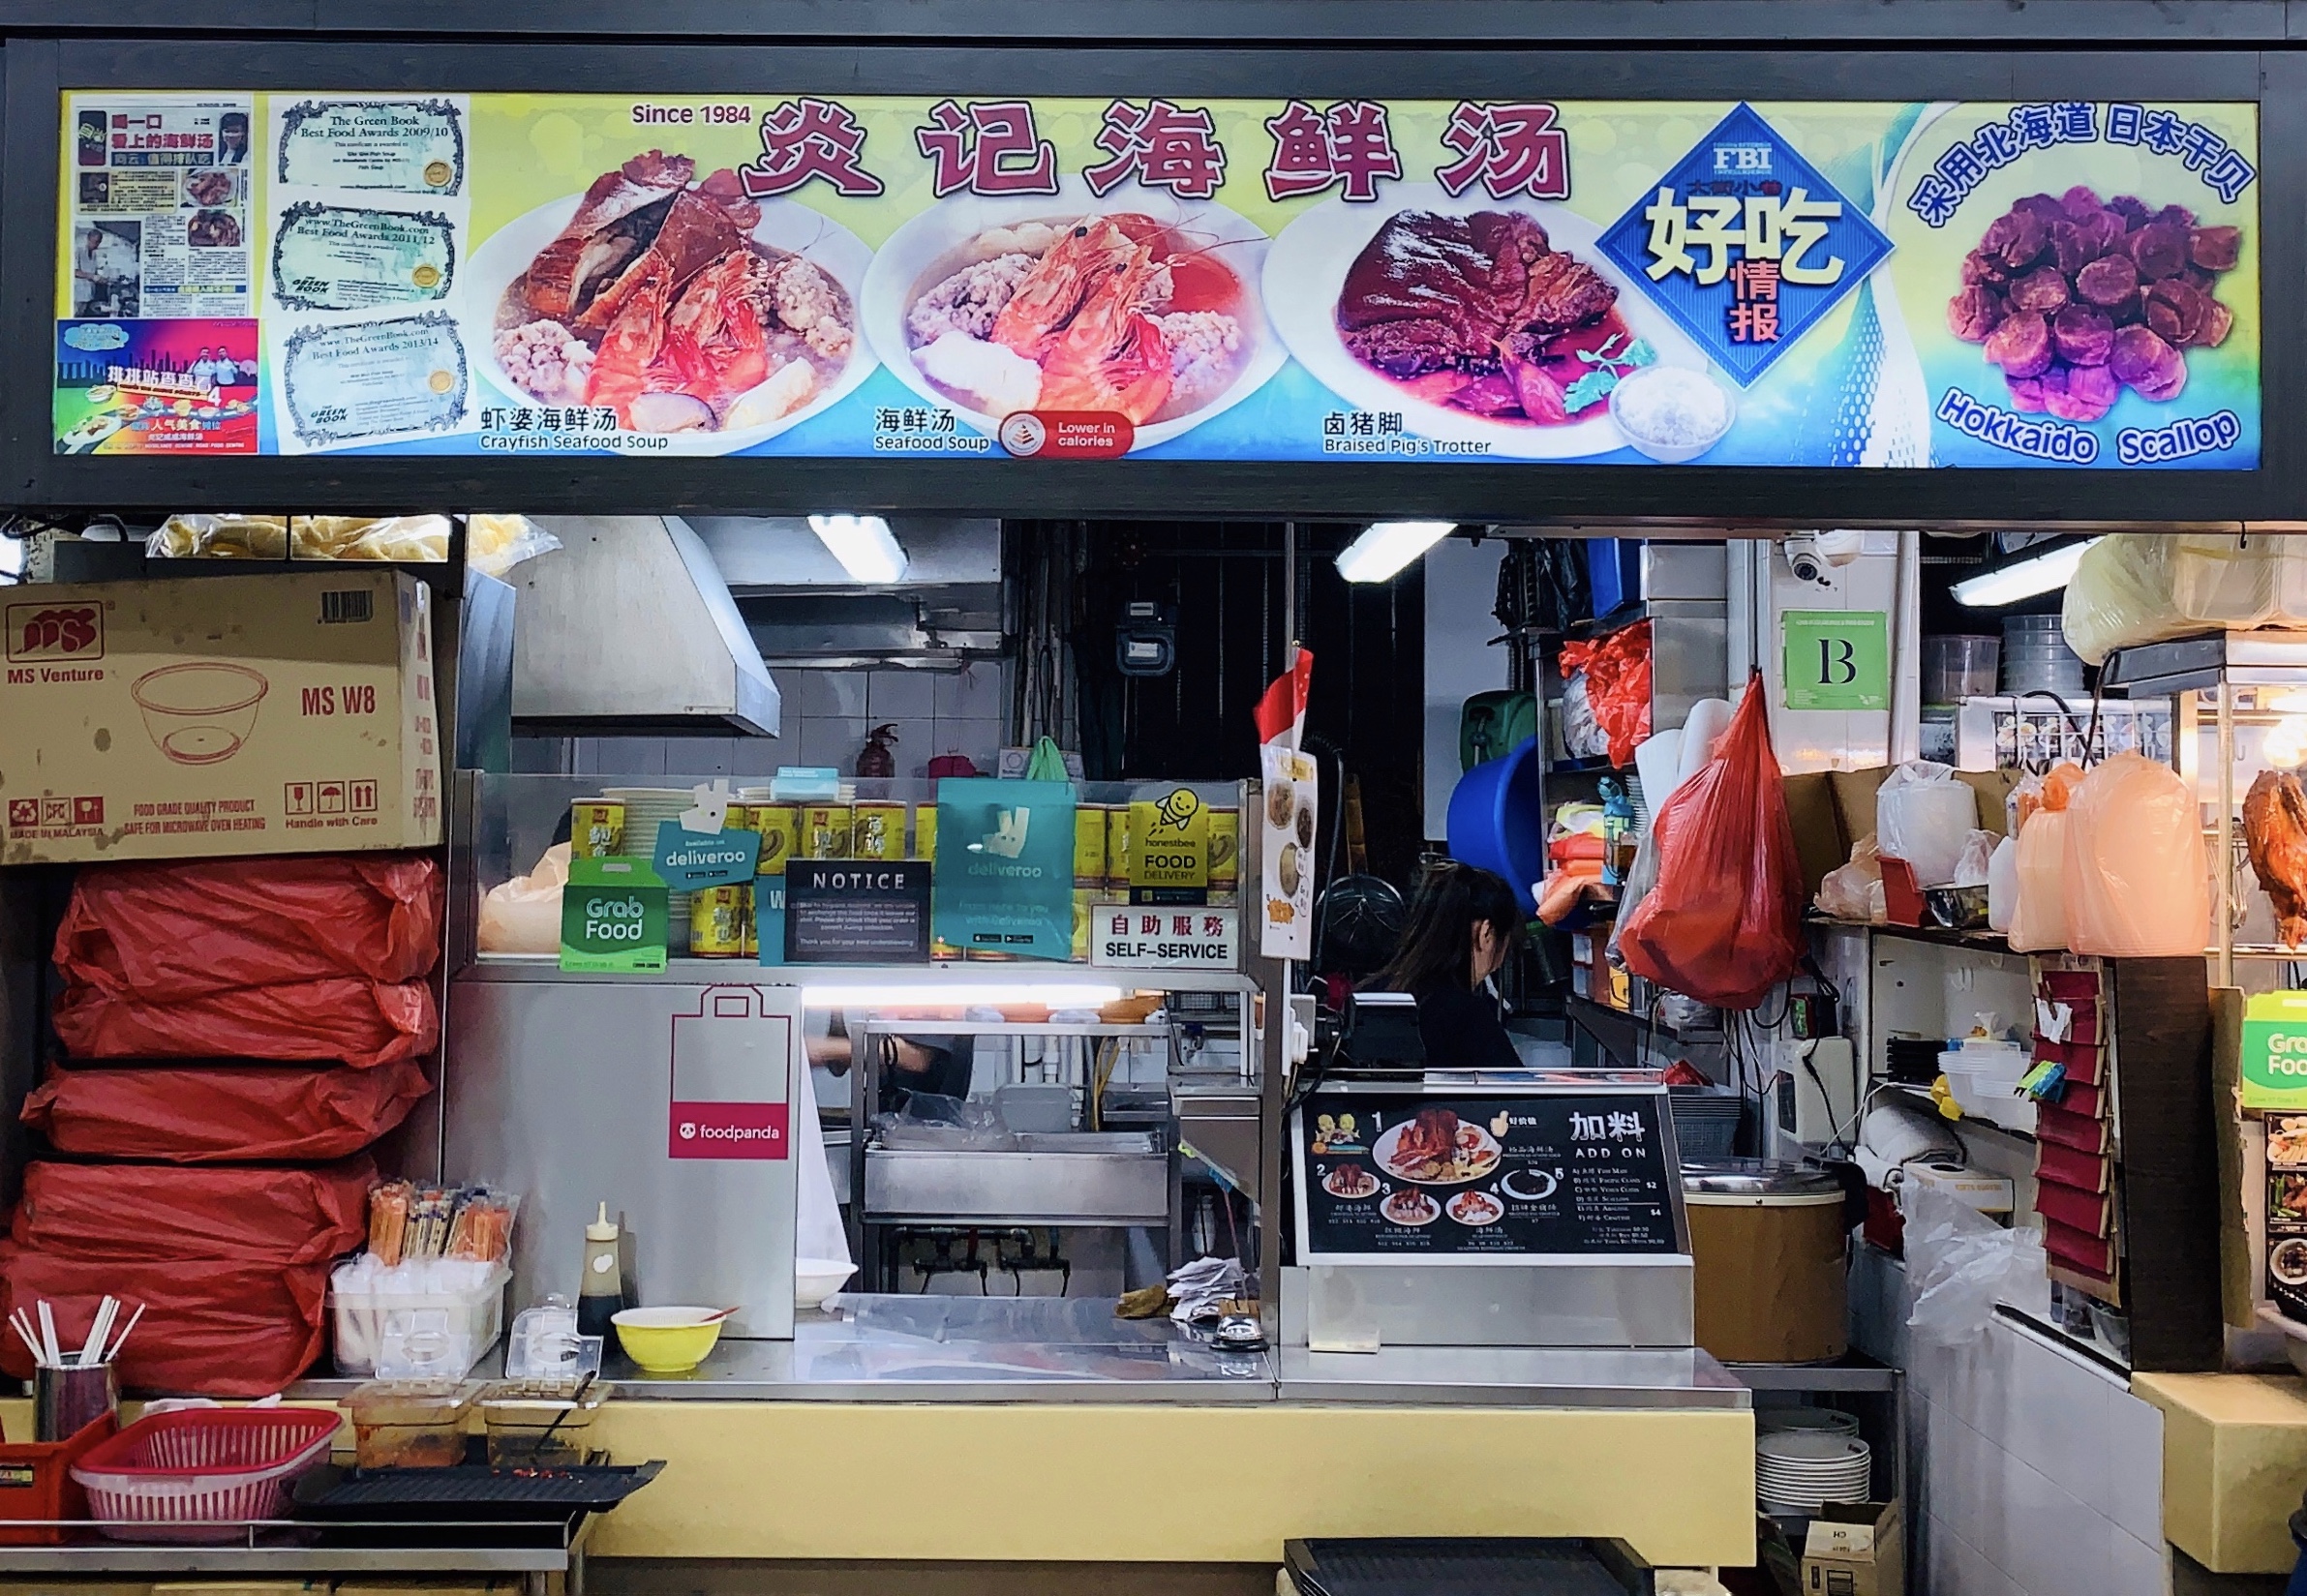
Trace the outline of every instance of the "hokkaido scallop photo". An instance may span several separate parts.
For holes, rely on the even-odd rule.
[[[1018,410],[1098,412],[1125,415],[1135,427],[1134,448],[1158,445],[1227,410],[1276,375],[1287,356],[1269,327],[1259,290],[1268,239],[1257,226],[1225,206],[1150,190],[1116,191],[1100,199],[1078,177],[1066,176],[1056,196],[947,197],[900,226],[873,257],[864,290],[864,326],[882,363],[912,391],[989,436]]]
[[[763,442],[837,403],[866,378],[874,362],[857,315],[871,252],[848,228],[791,199],[749,199],[726,168],[699,176],[692,159],[651,149],[603,173],[584,192],[536,208],[493,233],[473,255],[469,288],[490,333],[471,341],[489,382],[517,405],[615,410],[621,431],[661,437],[655,452],[695,456],[727,454]]]
[[[1360,411],[1399,415],[1408,437],[1479,447],[1463,451],[1503,458],[1573,459],[1608,454],[1634,443],[1608,403],[1615,385],[1656,366],[1704,374],[1708,362],[1696,346],[1599,248],[1601,226],[1563,203],[1517,196],[1496,201],[1479,191],[1453,196],[1432,182],[1389,185],[1385,207],[1323,199],[1284,227],[1266,257],[1266,298],[1277,333],[1298,363],[1341,400]]]

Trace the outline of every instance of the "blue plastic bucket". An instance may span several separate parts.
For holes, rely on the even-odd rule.
[[[1497,873],[1511,886],[1526,915],[1536,913],[1533,887],[1544,874],[1546,828],[1541,797],[1541,768],[1535,737],[1523,741],[1507,754],[1466,772],[1454,788],[1448,805],[1446,830],[1449,851],[1454,859]]]

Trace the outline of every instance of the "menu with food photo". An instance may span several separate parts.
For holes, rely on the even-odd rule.
[[[2249,103],[1607,102],[804,94],[348,94],[322,85],[300,91],[65,95],[58,321],[201,316],[258,320],[262,422],[255,450],[228,429],[180,429],[166,446],[205,450],[794,457],[1298,462],[2231,469],[2257,467],[2261,433],[2258,110]],[[54,445],[62,452],[141,446],[156,429],[109,422],[59,361]],[[435,352],[421,404],[381,404],[343,356]]]
[[[1467,1098],[1358,1092],[1318,1095],[1295,1118],[1292,1131],[1302,1251],[1310,1255],[1659,1252],[1678,1251],[1661,1099],[1654,1092]]]

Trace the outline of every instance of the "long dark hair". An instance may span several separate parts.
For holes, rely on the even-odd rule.
[[[1418,993],[1434,989],[1472,990],[1473,969],[1471,932],[1477,923],[1488,923],[1503,946],[1511,951],[1524,936],[1526,919],[1513,889],[1504,880],[1486,870],[1451,859],[1429,865],[1414,893],[1402,942],[1389,965],[1367,983],[1370,989]]]

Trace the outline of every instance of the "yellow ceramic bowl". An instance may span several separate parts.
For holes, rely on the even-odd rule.
[[[717,1310],[703,1308],[662,1307],[624,1310],[612,1316],[620,1343],[628,1357],[644,1370],[654,1373],[684,1373],[693,1370],[715,1346],[723,1321],[702,1322]]]

